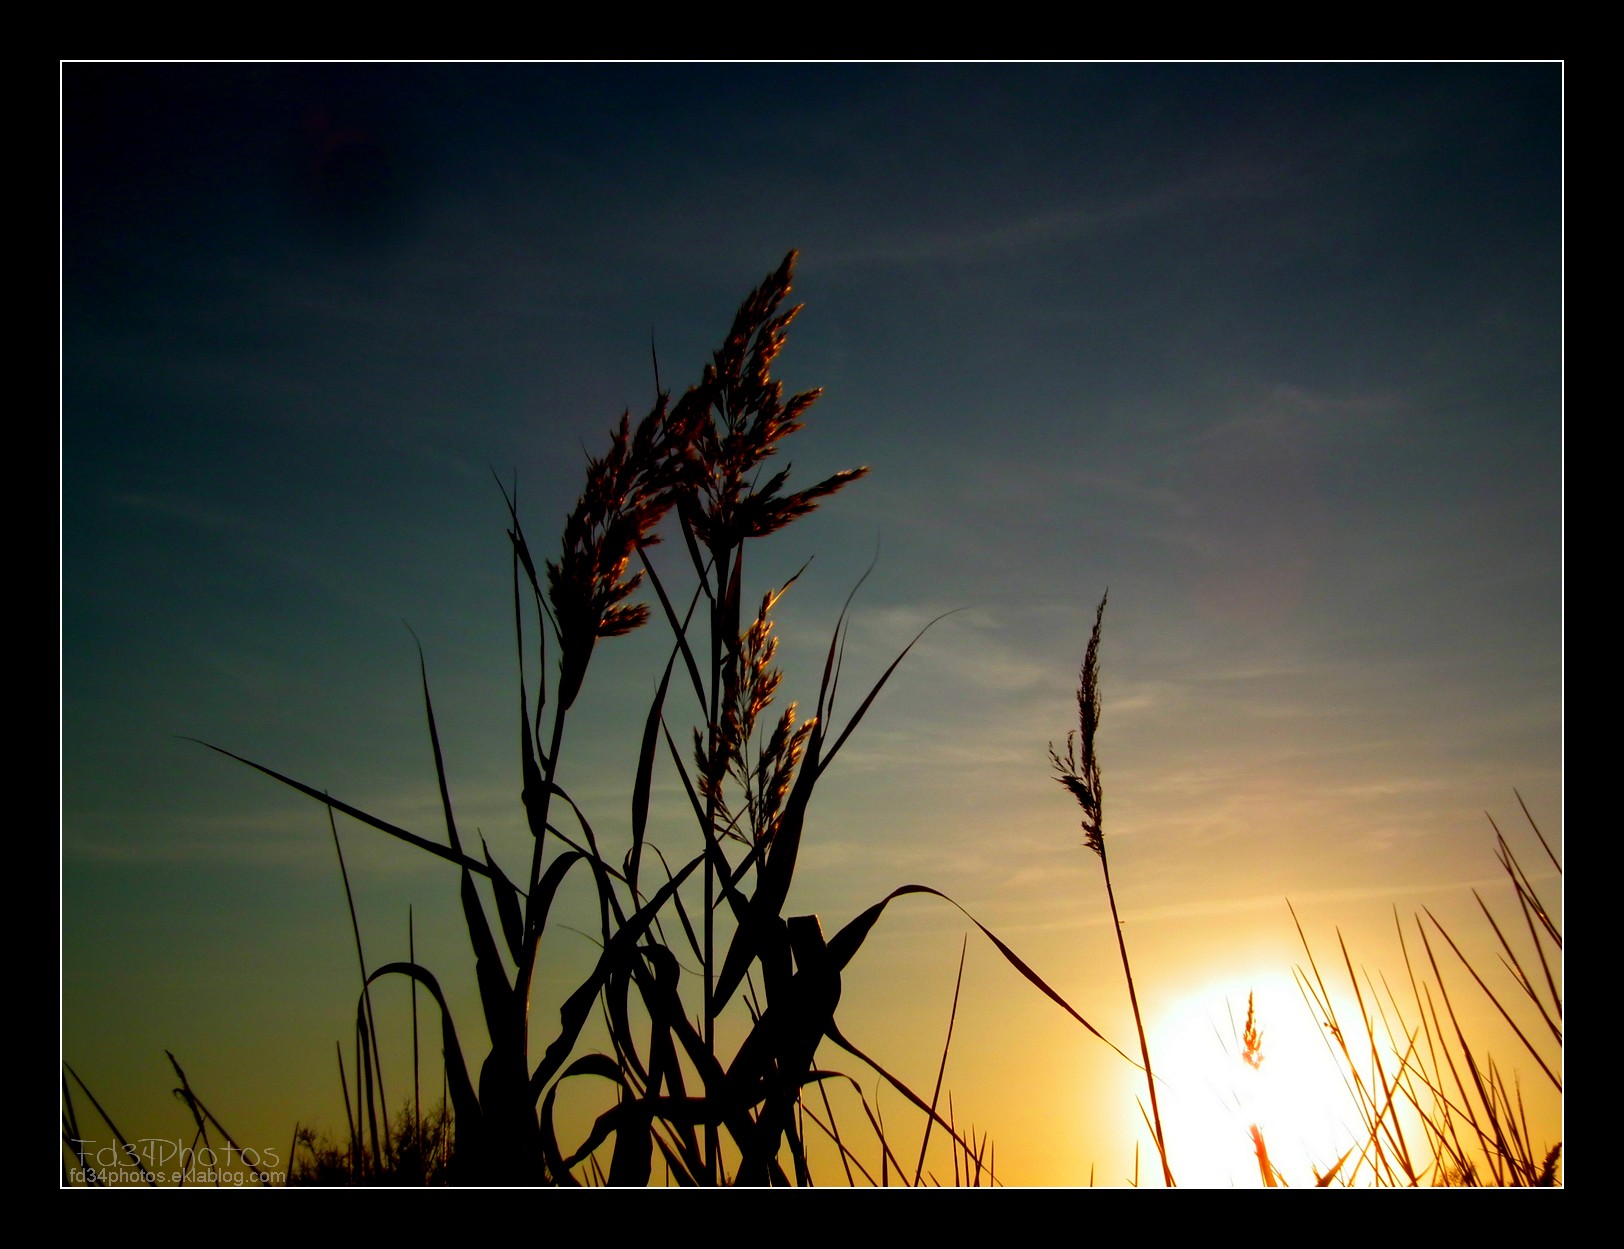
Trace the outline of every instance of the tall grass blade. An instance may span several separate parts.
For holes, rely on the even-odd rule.
[[[231,1135],[193,1092],[185,1073],[172,1052],[165,1051],[182,1084],[176,1092],[191,1110],[201,1133],[205,1121],[213,1125],[238,1157],[243,1158],[246,1164],[249,1156]],[[269,1185],[269,1177],[256,1166],[248,1164],[248,1173],[262,1186]]]
[[[1466,1117],[1477,1135],[1498,1182],[1499,1162],[1508,1152],[1502,1126],[1494,1112],[1493,1100],[1485,1084],[1484,1074],[1460,1025],[1430,942],[1423,927],[1420,934],[1433,971],[1433,975],[1448,1014],[1459,1050],[1483,1112],[1481,1116],[1468,1113]],[[1466,1096],[1466,1088],[1462,1085],[1463,1102]],[[1485,1132],[1484,1119],[1488,1124]]]
[[[481,838],[481,850],[488,868],[500,928],[514,964],[519,966],[524,956],[524,920],[517,889],[493,859],[488,846]]]
[[[385,821],[271,769],[225,749],[194,738],[185,737],[181,739],[191,741],[244,764],[321,803],[379,831],[386,833],[477,874],[488,875],[489,869],[484,863]]]
[[[1540,920],[1541,925],[1559,950],[1562,948],[1562,937],[1540,900],[1537,892],[1529,880],[1505,839],[1491,817],[1490,822],[1496,833],[1497,853],[1501,866],[1511,880],[1520,900],[1531,907]]]
[[[423,1137],[422,1127],[417,988],[417,981],[413,978],[410,982],[411,999],[413,1086],[413,1128],[420,1174],[417,1178],[420,1183],[426,1182],[427,1160],[422,1147]],[[408,918],[408,961],[415,963],[415,928],[413,911],[409,905]]]
[[[644,570],[647,574],[674,638],[674,652],[682,657],[699,707],[705,707],[707,700],[697,661],[688,642],[687,633],[704,587],[703,580],[695,592],[686,614],[679,620],[664,586],[648,556],[647,543],[639,541],[637,548]]]
[[[368,985],[368,976],[353,896],[331,806],[327,810],[351,922],[362,986],[363,1018],[358,1022],[359,1036],[365,1050],[376,1063],[376,1031]],[[381,1162],[377,1125],[371,1096],[374,1073],[371,1063],[363,1067],[368,1109],[371,1120],[373,1143],[373,1157]],[[381,1065],[377,1070],[378,1092],[382,1093]],[[358,1076],[358,1094],[364,1080]]]
[[[364,1102],[371,1143],[369,1170],[380,1173],[388,1169],[389,1161],[386,1155],[387,1133],[380,1139],[374,1072],[376,1059],[374,1038],[366,1018],[367,990],[363,988],[362,997],[358,1002],[355,1029],[359,1070],[364,1074],[359,1083],[364,1091]]]
[[[1558,874],[1562,874],[1562,866],[1527,807],[1518,790],[1514,789],[1514,793],[1529,824]]]
[[[945,1132],[958,1147],[967,1148],[967,1144],[954,1128],[936,1109],[917,1094],[902,1081],[845,1037],[836,1024],[831,1023],[827,1032],[829,1039],[870,1067],[931,1121]],[[903,1183],[907,1185],[907,1173],[898,1169]]]
[[[1561,1079],[1554,1073],[1517,1023],[1460,950],[1453,939],[1426,907],[1422,908],[1434,926],[1498,1012],[1510,1027],[1524,1047],[1546,1075],[1558,1092],[1562,1091]]]
[[[1535,926],[1534,916],[1527,898],[1519,891],[1518,900],[1532,944],[1538,957],[1547,988],[1551,997],[1552,1007],[1559,1021],[1562,1017],[1562,995],[1556,984],[1544,946],[1540,941]]]
[[[824,1079],[818,1078],[815,1083],[828,1120],[827,1127],[815,1116],[811,1116],[814,1123],[823,1128],[837,1149],[848,1188],[856,1186],[852,1170],[853,1158],[840,1134],[837,1118],[828,1097]],[[863,1174],[872,1182],[872,1178],[864,1169]]]
[[[1504,951],[1502,965],[1506,966],[1538,1012],[1559,1045],[1563,1042],[1561,1029],[1549,1013],[1522,967],[1520,961],[1481,897],[1474,888],[1473,896]],[[1554,1000],[1557,996],[1553,981],[1550,986]]]
[[[66,1145],[73,1150],[88,1187],[101,1187],[103,1182],[86,1157],[84,1149],[85,1139],[79,1132],[66,1073],[62,1078],[63,1100],[63,1138]],[[62,1183],[64,1188],[70,1186],[71,1178],[67,1163],[64,1159]]]
[[[891,676],[915,646],[935,624],[965,609],[956,608],[939,615],[926,624],[902,650],[877,680],[843,730],[823,757],[819,769],[820,774],[831,765],[835,756],[858,726]]]
[[[1378,1133],[1376,1145],[1378,1157],[1386,1162],[1382,1143],[1385,1139],[1395,1152],[1397,1164],[1413,1183],[1414,1176],[1401,1126],[1387,1113],[1392,1106],[1394,1093],[1381,1059],[1374,1026],[1344,941],[1339,930],[1338,941],[1360,1016],[1363,1033],[1369,1040],[1369,1052],[1373,1074],[1372,1094],[1379,1083],[1381,1094],[1380,1102],[1372,1100],[1373,1124]]]
[[[344,1102],[348,1135],[350,1162],[350,1174],[353,1181],[361,1175],[361,1146],[356,1126],[356,1117],[351,1104],[341,1042],[335,1042],[335,1046],[341,1081],[341,1090]]]
[[[626,875],[635,899],[643,844],[646,833],[651,795],[654,757],[657,750],[664,703],[676,656],[675,652],[666,666],[647,716],[639,751],[632,795],[631,838],[632,843],[626,857]]]
[[[449,846],[458,854],[462,855],[462,848],[454,818],[436,720],[433,709],[426,669],[426,662],[421,644],[413,632],[413,638],[418,654],[426,717],[434,760],[438,789],[446,822]]]

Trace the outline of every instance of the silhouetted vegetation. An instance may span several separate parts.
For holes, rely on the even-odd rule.
[[[455,1147],[453,1123],[448,1108],[442,1104],[421,1115],[409,1102],[392,1121],[390,1137],[380,1158],[353,1138],[342,1142],[318,1135],[312,1128],[299,1128],[295,1134],[295,1150],[285,1180],[291,1186],[331,1186],[370,1185],[404,1187],[445,1185],[452,1178]]]
[[[697,384],[676,399],[662,392],[640,422],[623,415],[587,476],[553,559],[533,547],[507,490],[517,671],[515,740],[521,802],[531,842],[517,870],[467,840],[454,810],[425,664],[421,665],[424,706],[445,828],[438,836],[408,829],[240,755],[223,752],[348,817],[453,867],[489,1051],[469,1055],[436,971],[417,959],[369,964],[354,923],[360,984],[351,1056],[339,1059],[348,1135],[338,1141],[296,1128],[289,1184],[740,1185],[999,1183],[989,1140],[959,1125],[938,1083],[927,1099],[888,1072],[839,1022],[843,976],[892,902],[915,895],[952,901],[926,885],[903,884],[827,933],[818,915],[784,913],[819,786],[920,634],[907,644],[844,720],[835,720],[851,597],[827,645],[811,714],[781,702],[775,610],[801,573],[746,592],[760,543],[866,475],[859,466],[795,491],[769,462],[801,427],[819,391],[787,395],[771,371],[798,308],[788,307],[794,252],[747,298]],[[1433,982],[1411,975],[1415,1014],[1360,1007],[1360,1019],[1341,1026],[1312,955],[1303,991],[1339,1042],[1368,1133],[1319,1183],[1553,1183],[1558,1149],[1536,1150],[1501,1073],[1460,1034],[1438,971],[1438,939],[1460,954],[1436,920],[1419,935]],[[571,796],[570,719],[601,649],[657,618],[667,640],[654,694],[626,751],[635,762],[630,800],[591,814]],[[1012,969],[1144,1076],[1164,1184],[1173,1185],[1146,1035],[1109,874],[1097,743],[1102,599],[1078,682],[1079,731],[1050,760],[1081,807],[1087,846],[1100,857],[1142,1060],[1125,1055],[996,935],[972,919]],[[370,987],[399,976],[421,989],[437,1010],[446,1102],[424,1115],[416,1093],[392,1119],[384,1112],[383,1074]],[[1502,838],[1500,851],[1537,953],[1519,959],[1501,936],[1516,982],[1555,1037],[1555,1064],[1519,1029],[1529,1052],[1560,1089],[1560,935]],[[538,971],[552,952],[554,906],[565,889],[583,892],[598,917],[596,961],[566,995],[542,1001]],[[861,1082],[829,1061],[868,1067],[924,1117],[917,1162],[868,1101]],[[650,837],[659,777],[692,836],[686,853],[668,856]],[[599,1107],[578,1138],[560,1132],[560,1089],[585,1080]],[[855,1089],[864,1121],[840,1123],[825,1085]],[[950,1143],[952,1175],[929,1171],[925,1149],[936,1132]],[[832,1175],[814,1175],[811,1135],[829,1141]],[[64,1137],[80,1140],[64,1078]],[[1265,1182],[1290,1182],[1271,1170],[1261,1135],[1255,1140]],[[1424,1122],[1422,1141],[1406,1138],[1399,1110]],[[201,1131],[214,1121],[186,1089]],[[632,601],[645,578],[652,602]],[[663,535],[675,555],[655,558]]]
[[[516,879],[489,854],[466,848],[453,808],[424,667],[424,699],[446,824],[443,842],[402,828],[256,763],[251,765],[340,812],[454,864],[491,1049],[473,1073],[435,972],[413,960],[367,969],[367,987],[388,976],[410,976],[438,1005],[456,1145],[450,1179],[495,1184],[647,1183],[780,1185],[812,1183],[805,1132],[814,1129],[833,1140],[847,1176],[862,1164],[818,1085],[844,1076],[815,1062],[828,1044],[871,1066],[951,1141],[960,1178],[995,1180],[989,1150],[849,1041],[836,1021],[842,974],[892,901],[913,894],[944,896],[917,884],[895,890],[826,937],[819,916],[783,914],[816,789],[914,642],[909,643],[841,725],[832,720],[842,667],[846,612],[829,642],[812,715],[779,704],[774,609],[799,573],[768,590],[746,616],[746,553],[867,473],[855,467],[798,491],[768,465],[820,395],[816,390],[787,396],[770,372],[798,308],[787,308],[794,252],[746,300],[700,381],[674,402],[663,392],[636,426],[623,415],[566,523],[559,556],[545,560],[534,551],[508,493],[519,675],[517,745],[532,857]],[[630,820],[607,840],[570,794],[563,760],[569,721],[599,647],[649,623],[651,609],[630,597],[646,576],[671,645],[638,741]],[[556,1008],[557,1028],[533,1039],[530,1026],[553,1015],[531,1000],[555,899],[568,882],[591,891],[599,913],[601,953],[592,971]],[[389,1126],[377,1124],[377,1036],[365,992],[357,1016],[353,1154],[398,1170]],[[657,768],[678,779],[695,834],[692,854],[672,865],[647,839]],[[553,1111],[562,1084],[590,1076],[613,1090],[584,1140],[560,1140]],[[928,1183],[923,1167],[899,1169],[871,1111],[884,1179]],[[1014,968],[1096,1034],[1095,1029],[990,932],[986,934]],[[652,557],[662,522],[674,516],[682,575]],[[716,1022],[730,1011],[747,1017],[743,1042],[727,1053]],[[585,1050],[580,1037],[593,1016],[607,1022],[608,1048]],[[549,681],[548,635],[557,671]],[[528,667],[532,630],[538,663]]]

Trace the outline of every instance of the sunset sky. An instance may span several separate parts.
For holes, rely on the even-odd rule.
[[[333,1044],[348,1039],[359,981],[342,884],[323,807],[185,739],[212,741],[429,837],[443,835],[412,632],[422,641],[458,819],[519,876],[530,853],[519,794],[510,557],[500,479],[516,485],[529,539],[548,554],[613,421],[648,410],[659,375],[677,393],[696,380],[742,298],[795,247],[800,314],[777,368],[790,389],[825,388],[785,452],[795,487],[862,464],[872,473],[751,553],[747,603],[813,560],[780,609],[785,695],[809,706],[842,601],[877,558],[853,605],[839,722],[927,621],[948,611],[902,665],[819,789],[789,907],[834,929],[903,883],[939,887],[1006,941],[1119,1046],[1133,1030],[1099,871],[1046,754],[1076,723],[1076,672],[1103,593],[1101,756],[1112,876],[1153,1041],[1259,995],[1276,1038],[1319,1044],[1290,976],[1303,957],[1288,898],[1323,958],[1344,931],[1353,960],[1402,978],[1393,912],[1483,930],[1470,890],[1506,906],[1487,810],[1559,903],[1560,886],[1517,808],[1516,789],[1555,848],[1563,831],[1563,78],[1560,64],[65,65],[63,71],[61,1051],[129,1136],[188,1135],[165,1048],[235,1137],[286,1153],[296,1120],[337,1134],[345,1122]],[[990,1133],[1009,1184],[1122,1183],[1150,1163],[1136,1073],[1020,979],[956,909],[915,897],[894,904],[845,978],[843,1030],[920,1090],[934,1082],[964,934],[971,938],[947,1080],[958,1118]],[[339,823],[369,964],[405,958],[410,904],[419,958],[448,985],[463,1033],[480,1034],[470,955],[450,867],[352,822]],[[559,779],[620,854],[638,729],[668,653],[651,631],[599,647]],[[531,1012],[548,1023],[593,946],[567,938]],[[391,1103],[411,1084],[404,981],[391,987]],[[682,790],[667,765],[655,802],[680,827]],[[875,1094],[875,1075],[829,1046],[819,1053]],[[885,1090],[879,1108],[919,1147],[900,1098]]]

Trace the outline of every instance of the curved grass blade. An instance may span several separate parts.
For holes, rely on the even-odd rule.
[[[335,1041],[335,1051],[339,1068],[341,1084],[341,1093],[344,1103],[348,1135],[350,1176],[352,1183],[361,1173],[361,1146],[356,1127],[356,1121],[349,1094],[347,1076],[341,1042]]]
[[[697,1187],[699,1182],[684,1160],[663,1137],[656,1133],[654,1139],[664,1158],[668,1171],[668,1180],[674,1180],[678,1187]]]
[[[459,1156],[466,1150],[470,1161],[478,1159],[483,1147],[483,1114],[464,1061],[453,1018],[437,980],[431,972],[415,962],[393,962],[378,968],[368,977],[368,985],[389,974],[404,974],[424,987],[440,1008],[442,1023],[442,1048],[445,1074],[456,1118]]]
[[[612,968],[604,992],[604,1010],[611,1042],[629,1082],[643,1086],[651,1085],[650,1074],[639,1053],[632,1028],[630,1009],[631,990],[643,969],[639,960],[634,959]]]
[[[601,1117],[595,1124],[585,1143],[567,1159],[558,1146],[554,1118],[554,1103],[558,1089],[566,1079],[585,1074],[598,1075],[624,1088],[620,1067],[613,1059],[597,1052],[579,1057],[564,1070],[543,1099],[540,1118],[543,1147],[548,1167],[553,1179],[562,1186],[579,1187],[570,1170],[595,1151],[612,1129],[599,1130],[602,1125]]]
[[[586,852],[573,849],[554,859],[545,872],[534,894],[534,905],[537,917],[536,932],[538,942],[544,932],[551,904],[564,877],[575,864],[588,858]]]
[[[590,857],[602,860],[591,824],[575,802],[565,790],[555,782],[543,782],[542,787],[547,794],[559,797],[569,806],[585,836],[589,849]],[[546,829],[573,848],[578,848],[555,826],[549,823]],[[622,879],[622,873],[605,863],[603,865],[616,879]]]
[[[701,942],[697,931],[692,923],[681,898],[680,892],[672,893],[672,901],[685,937],[696,960],[702,959]],[[671,870],[662,853],[656,847],[655,851],[669,881],[671,877]]]
[[[465,921],[476,960],[476,978],[493,1050],[524,1051],[524,1005],[516,996],[489,928],[482,904],[470,873],[465,870],[461,876],[460,895]]]
[[[517,485],[510,496],[493,470],[493,475],[503,495],[513,526],[508,532],[515,556],[514,584],[515,596],[515,621],[521,683],[521,710],[526,726],[530,723],[525,705],[525,686],[523,676],[523,632],[517,574],[517,566],[522,565],[530,584],[538,620],[545,620],[556,629],[556,624],[541,589],[535,565],[516,510]],[[535,737],[540,738],[540,721],[546,702],[546,628],[538,628],[538,649],[540,665],[540,676],[538,686],[538,704],[535,712],[534,727]]]
[[[493,1050],[486,1064],[486,1074],[513,1068],[522,1073],[525,1038],[525,1003],[515,995],[491,933],[482,902],[466,867],[461,878],[460,896],[466,924],[476,959],[476,975]],[[457,854],[462,855],[426,673],[426,664],[419,644],[419,654],[426,711],[437,779],[450,845]],[[502,911],[505,900],[518,909],[513,887],[509,883],[506,897],[499,886],[496,892],[499,920],[505,921]],[[488,877],[495,883],[497,875],[486,851]],[[523,967],[522,953],[514,959],[517,966]]]
[[[931,887],[914,884],[899,887],[848,923],[829,943],[829,951],[838,968],[843,969],[856,954],[880,916],[891,901],[910,894],[923,894],[941,898],[959,910],[989,939],[1012,967],[1094,1036],[1138,1069],[1140,1065],[1107,1038],[1022,960],[1011,948],[951,897]]]

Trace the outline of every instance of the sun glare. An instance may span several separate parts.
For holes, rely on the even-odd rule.
[[[1291,980],[1269,975],[1249,984],[1231,982],[1195,991],[1151,1036],[1151,1055],[1157,1078],[1170,1162],[1180,1187],[1313,1186],[1360,1137],[1357,1112],[1315,1019]]]

